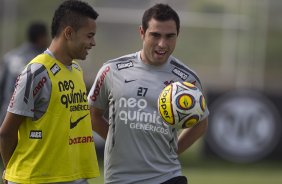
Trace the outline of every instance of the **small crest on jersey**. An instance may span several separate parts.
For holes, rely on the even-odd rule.
[[[55,75],[62,69],[56,64],[54,64],[50,69],[53,74],[54,75]]]
[[[42,131],[40,130],[31,130],[30,133],[29,138],[32,139],[42,139]]]
[[[134,66],[132,61],[128,61],[130,62],[117,63],[116,65],[118,70],[120,70],[132,67]]]
[[[187,79],[189,75],[183,71],[178,68],[175,67],[172,71],[172,73],[179,77],[183,80],[186,80]]]
[[[72,63],[72,66],[78,70],[81,71],[80,66],[79,68],[78,64],[74,63]]]

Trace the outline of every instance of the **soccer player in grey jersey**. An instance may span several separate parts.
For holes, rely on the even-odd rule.
[[[176,81],[187,81],[194,84],[202,89],[200,81],[195,72],[190,69],[180,61],[171,55],[175,47],[177,38],[179,31],[179,18],[176,12],[170,6],[163,4],[158,4],[145,11],[143,16],[142,25],[140,28],[140,34],[143,41],[143,49],[135,53],[111,60],[105,63],[99,71],[89,94],[88,99],[91,106],[92,124],[94,130],[106,139],[105,151],[104,168],[105,184],[112,184],[183,184],[187,183],[186,177],[182,176],[181,165],[178,159],[178,155],[183,152],[199,138],[203,135],[207,127],[207,123],[208,111],[197,125],[192,128],[185,129],[178,135],[177,130],[164,123],[158,113],[157,104],[158,97],[162,89],[169,84]],[[104,112],[109,109],[109,116],[107,121],[104,117]]]

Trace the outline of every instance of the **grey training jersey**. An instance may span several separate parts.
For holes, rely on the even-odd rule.
[[[46,69],[42,64],[36,63],[31,64],[27,65],[18,77],[15,84],[15,88],[9,103],[8,109],[7,111],[20,115],[30,117],[34,119],[32,120],[37,120],[43,116],[46,112],[48,107],[51,93],[51,88],[52,88],[50,79],[48,73]],[[72,66],[65,66],[70,70],[72,69]],[[49,54],[48,48],[44,53]]]
[[[8,111],[16,114],[24,116],[33,118],[33,120],[37,120],[44,115],[46,111],[48,106],[51,93],[51,82],[48,74],[46,69],[43,65],[36,63],[28,65],[18,77],[16,81],[15,88],[8,107]]]
[[[177,131],[162,121],[157,108],[157,99],[162,89],[169,84],[176,81],[188,81],[196,85],[201,88],[200,82],[196,74],[178,60],[171,56],[164,65],[158,67],[144,64],[140,58],[140,52],[128,55],[106,62],[98,73],[88,97],[90,105],[100,109],[109,110],[109,130],[105,147],[104,171],[105,179],[105,183],[118,184],[144,184],[161,183],[173,177],[181,175],[181,168],[177,153]]]
[[[3,58],[3,73],[1,77],[0,75],[0,124],[6,115],[6,111],[10,101],[11,96],[12,96],[16,80],[18,76],[25,67],[27,63],[33,59],[35,57],[43,52],[45,50],[38,49],[33,45],[29,43],[24,43],[19,47],[7,53]]]

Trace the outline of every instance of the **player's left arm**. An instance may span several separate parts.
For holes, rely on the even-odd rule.
[[[177,153],[180,154],[184,152],[187,149],[202,136],[203,136],[207,129],[208,125],[208,119],[206,116],[206,118],[200,121],[194,126],[190,128],[183,129],[179,136],[178,137],[178,149]]]

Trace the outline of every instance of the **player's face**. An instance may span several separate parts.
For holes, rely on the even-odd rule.
[[[167,60],[170,55],[171,55],[175,48],[177,37],[177,30],[175,21],[171,20],[165,21],[158,21],[152,18],[148,23],[148,27],[145,33],[141,25],[140,30],[141,37],[143,41],[143,49],[141,53],[142,61],[147,64],[156,65],[156,66],[164,64]]]
[[[71,44],[70,48],[71,48],[69,55],[70,54],[72,58],[72,59],[76,59],[85,60],[89,50],[94,46],[96,45],[94,37],[96,33],[96,23],[94,19],[92,19],[88,18],[85,22],[82,27],[81,27],[76,31],[73,32]]]

